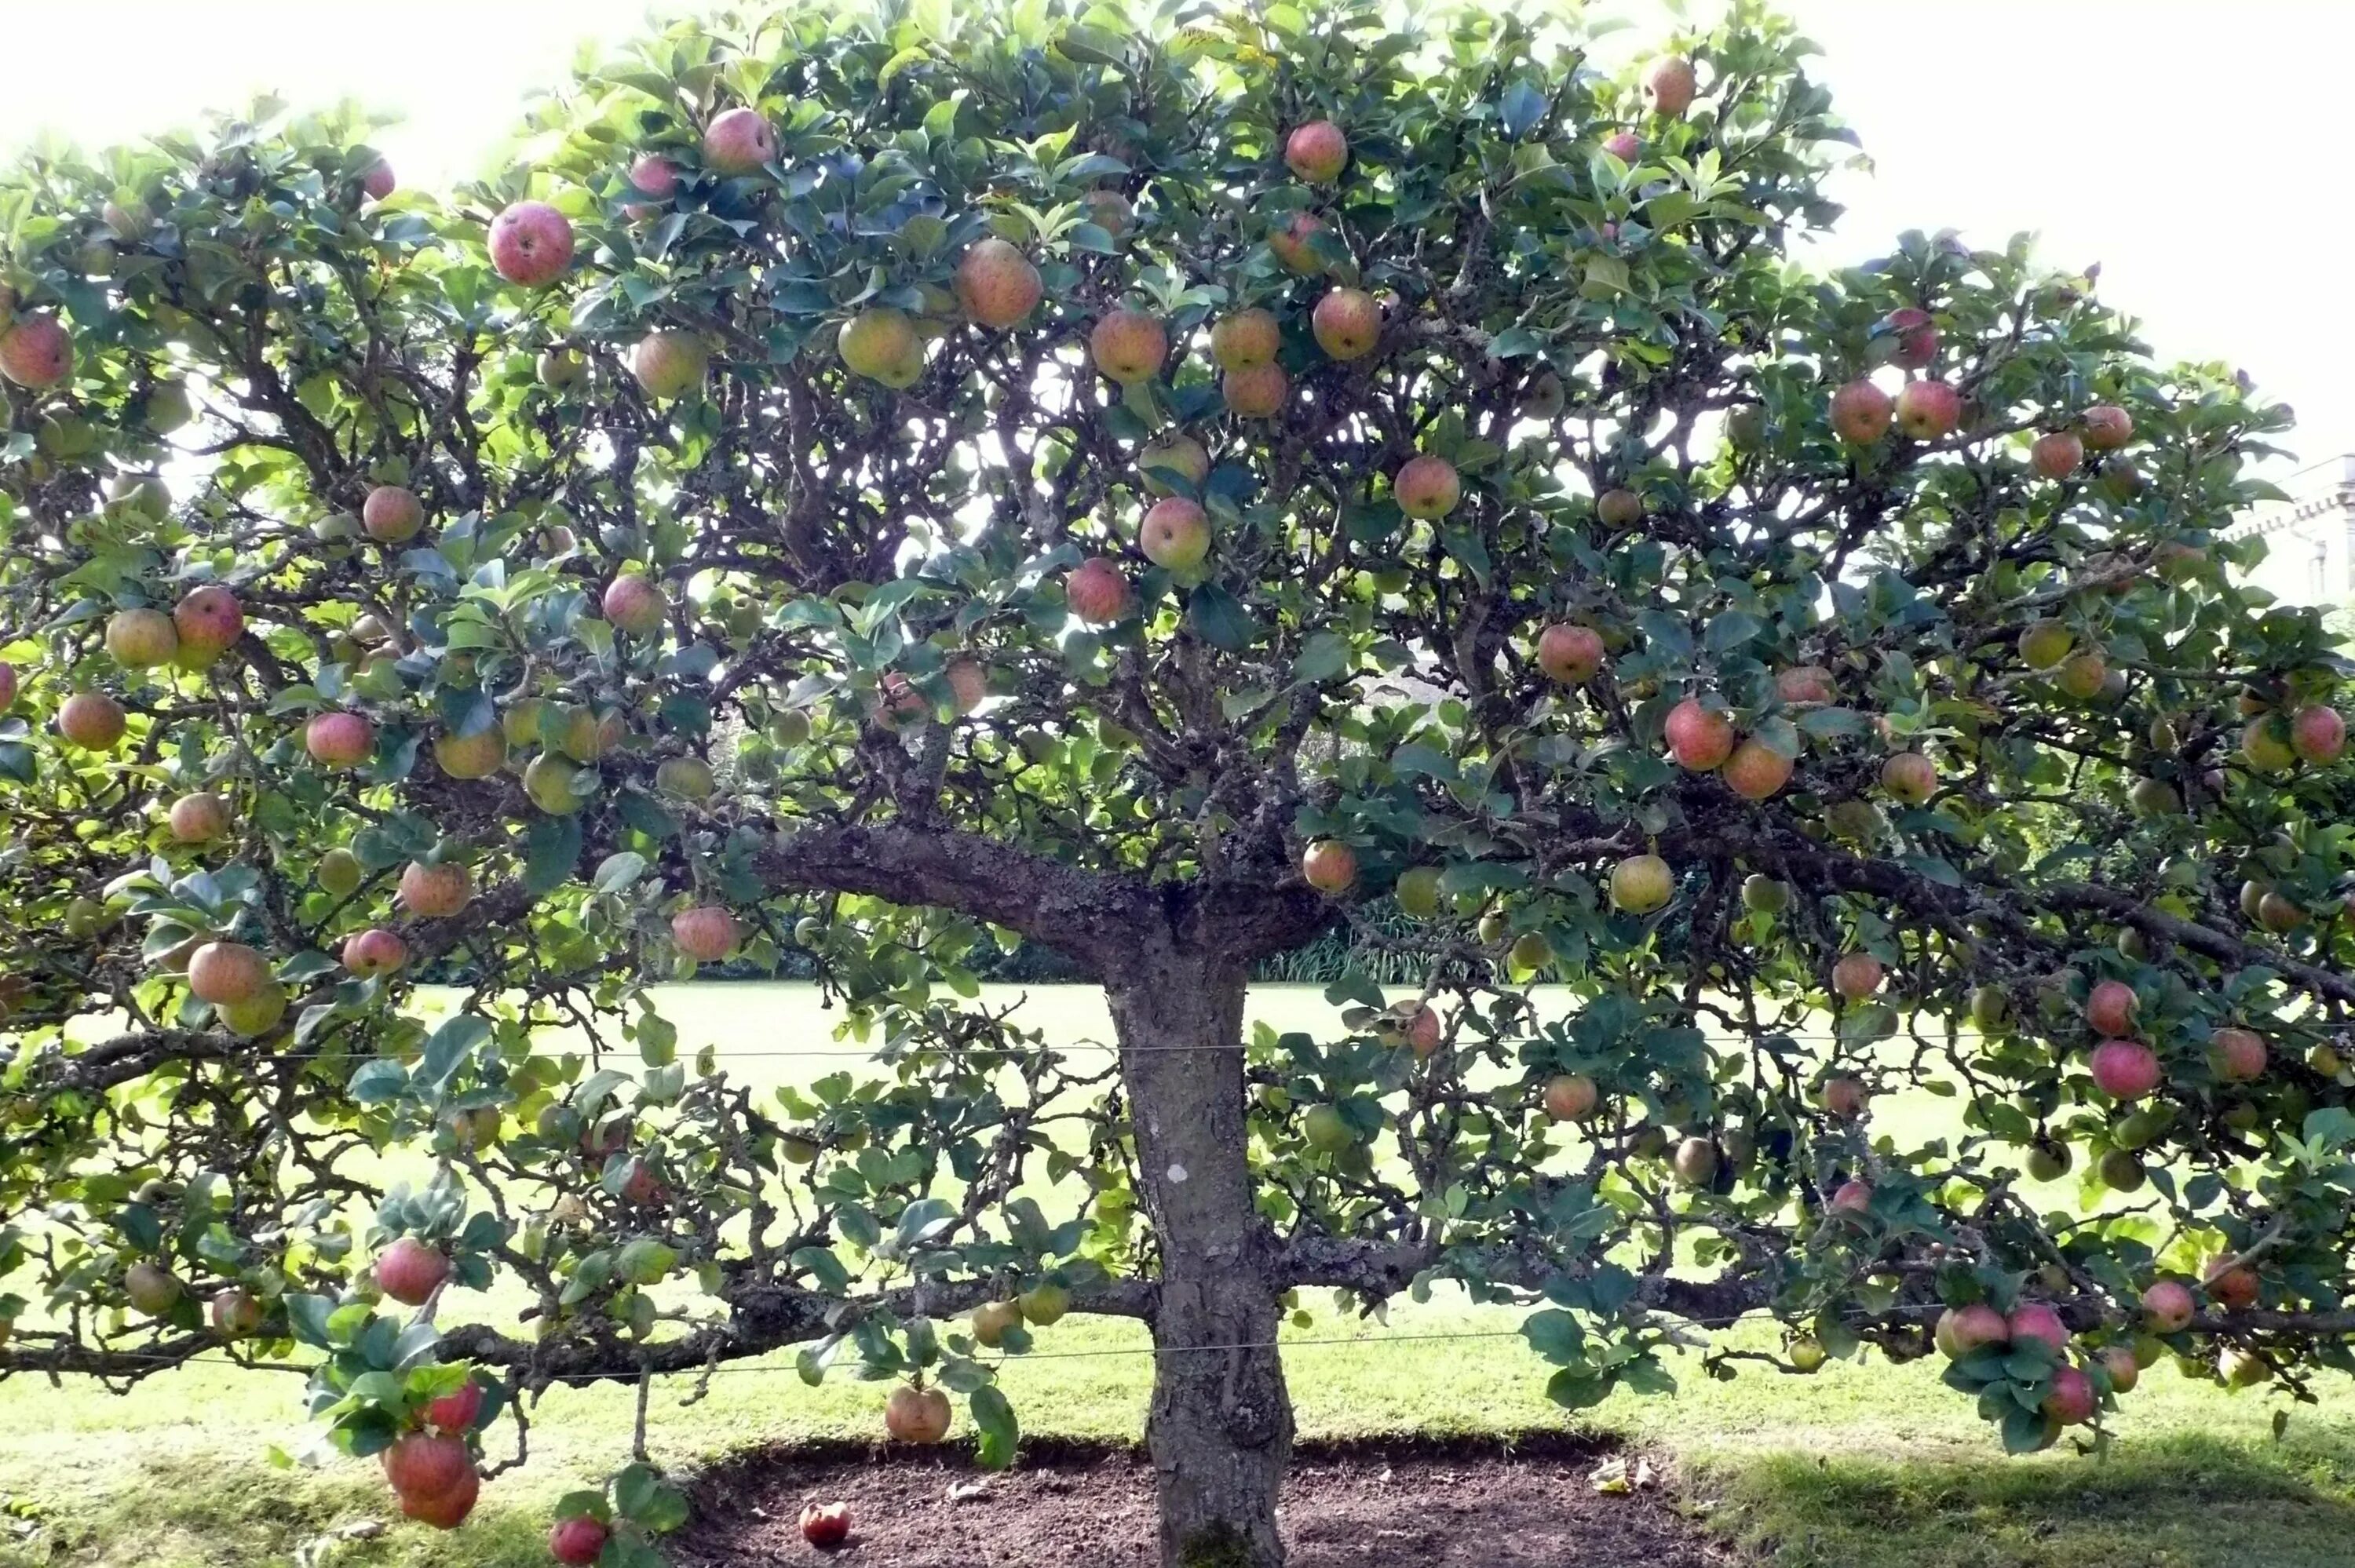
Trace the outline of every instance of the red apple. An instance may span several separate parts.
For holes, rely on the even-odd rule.
[[[397,887],[398,896],[404,908],[420,918],[441,918],[457,915],[473,899],[474,888],[472,874],[463,863],[444,862],[433,864],[412,861],[405,869]]]
[[[735,951],[739,939],[738,924],[729,909],[709,906],[687,908],[672,916],[671,927],[674,943],[683,954],[698,962],[720,961]]]
[[[1939,332],[1931,315],[1920,307],[1906,306],[1891,311],[1885,319],[1892,344],[1891,362],[1903,368],[1923,369],[1934,360],[1939,347]]]
[[[1842,1074],[1827,1078],[1822,1085],[1821,1097],[1824,1107],[1828,1114],[1845,1119],[1855,1119],[1863,1114],[1870,1097],[1867,1088],[1859,1079]]]
[[[1835,392],[1830,402],[1830,422],[1835,434],[1847,444],[1860,446],[1871,445],[1886,435],[1892,422],[1894,407],[1888,395],[1869,380],[1859,379],[1845,384]]]
[[[1795,761],[1755,737],[1742,739],[1721,768],[1720,776],[1729,789],[1742,799],[1756,801],[1771,798],[1787,784],[1794,771]]]
[[[183,797],[174,802],[168,814],[167,826],[171,837],[180,843],[202,843],[217,839],[228,832],[230,824],[229,804],[218,794],[210,791],[197,791]]]
[[[396,188],[395,171],[387,160],[378,157],[362,175],[361,187],[365,195],[372,200],[380,201],[387,199]]]
[[[2179,1331],[2190,1324],[2196,1313],[2196,1300],[2190,1289],[2180,1282],[2170,1279],[2160,1279],[2146,1288],[2141,1297],[2141,1303],[2147,1324],[2156,1333],[2168,1334]]]
[[[1671,57],[1657,62],[1645,76],[1644,91],[1654,111],[1664,117],[1672,119],[1682,116],[1693,102],[1697,90],[1696,72],[1690,61],[1681,57]]]
[[[1348,143],[1343,131],[1329,120],[1317,120],[1296,128],[1287,139],[1284,154],[1286,164],[1297,177],[1313,184],[1329,184],[1338,179],[1348,159]]]
[[[562,275],[573,258],[575,244],[572,226],[561,212],[542,201],[522,201],[506,207],[491,223],[488,234],[488,251],[496,270],[507,281],[527,288],[541,288]]]
[[[1358,288],[1342,287],[1330,290],[1317,302],[1311,313],[1312,335],[1331,359],[1347,362],[1365,356],[1378,345],[1383,326],[1382,309],[1372,294]]]
[[[1940,1351],[1951,1360],[1961,1359],[1981,1349],[2007,1341],[2010,1333],[2004,1316],[1988,1303],[1980,1302],[1946,1309],[1939,1318],[1934,1336]]]
[[[470,1468],[450,1491],[437,1495],[402,1495],[402,1514],[410,1519],[441,1530],[454,1530],[469,1516],[479,1497],[480,1476]]]
[[[266,1318],[262,1304],[250,1291],[235,1287],[218,1291],[209,1303],[209,1319],[215,1331],[228,1338],[244,1338],[258,1332]]]
[[[0,376],[26,389],[43,390],[63,382],[73,369],[74,353],[71,333],[52,315],[37,314],[24,317],[10,326],[0,327]]]
[[[1853,1001],[1863,1001],[1877,993],[1884,977],[1884,966],[1880,959],[1867,952],[1850,952],[1840,958],[1832,968],[1832,988],[1844,999]]]
[[[2209,1266],[2204,1278],[2206,1289],[2222,1306],[2230,1310],[2243,1310],[2254,1306],[2260,1297],[2260,1280],[2255,1271],[2244,1264],[2219,1258]]]
[[[2083,461],[2083,444],[2076,433],[2066,431],[2053,431],[2039,436],[2030,448],[2030,464],[2039,476],[2052,480],[2065,479],[2076,471]]]
[[[371,490],[362,504],[362,527],[370,538],[385,544],[400,544],[416,535],[423,524],[424,510],[421,499],[408,488],[393,485],[380,485]]]
[[[2101,405],[2087,408],[2082,419],[2082,440],[2085,450],[2100,451],[2111,450],[2123,446],[2132,439],[2133,422],[2127,411],[2115,406]]]
[[[1543,1109],[1555,1121],[1581,1121],[1593,1113],[1600,1098],[1594,1079],[1582,1075],[1557,1075],[1548,1080],[1542,1093]]]
[[[405,965],[408,953],[406,942],[394,932],[379,927],[370,927],[354,933],[346,939],[341,951],[341,962],[347,971],[362,979],[372,978],[393,972]]]
[[[304,736],[306,749],[314,760],[333,768],[350,768],[357,766],[373,755],[375,741],[373,726],[364,716],[347,712],[327,712],[314,716],[306,726]]]
[[[603,617],[618,630],[634,637],[648,637],[659,631],[669,610],[668,599],[661,588],[644,575],[629,571],[615,577],[606,587],[600,600]]]
[[[1828,705],[1838,702],[1838,692],[1832,673],[1822,665],[1807,664],[1783,669],[1774,676],[1777,696],[1787,705]]]
[[[1908,381],[1899,393],[1894,410],[1895,424],[1911,438],[1919,441],[1933,441],[1951,433],[1961,420],[1961,395],[1950,385],[1932,378]]]
[[[1432,454],[1422,454],[1407,461],[1398,471],[1393,481],[1393,494],[1401,511],[1409,516],[1425,520],[1438,519],[1454,510],[1461,499],[1462,489],[1459,472],[1449,460]]]
[[[187,961],[186,978],[190,992],[200,1001],[218,1006],[248,1002],[272,982],[269,961],[253,948],[235,941],[208,941],[197,948]]]
[[[1642,141],[1635,132],[1623,130],[1606,138],[1603,143],[1604,150],[1609,153],[1624,164],[1635,164],[1642,154]]]
[[[1869,1213],[1873,1192],[1870,1183],[1860,1179],[1851,1179],[1841,1185],[1832,1196],[1829,1206],[1832,1211],[1860,1214]]]
[[[1118,620],[1126,613],[1130,599],[1128,583],[1116,566],[1105,558],[1096,557],[1083,562],[1071,572],[1065,587],[1071,609],[1082,620],[1095,625],[1107,625]]]
[[[800,1530],[805,1541],[817,1549],[830,1551],[847,1542],[851,1529],[851,1514],[847,1504],[813,1502],[804,1508],[799,1517]]]
[[[2035,1340],[2046,1343],[2057,1355],[2065,1350],[2070,1333],[2056,1309],[2047,1303],[2028,1300],[2016,1307],[2007,1320],[2008,1338],[2015,1342]]]
[[[446,1255],[414,1236],[402,1236],[394,1241],[378,1258],[374,1273],[378,1287],[393,1300],[410,1306],[421,1306],[449,1277],[452,1264]]]
[[[610,1533],[606,1525],[591,1518],[581,1517],[559,1520],[549,1531],[549,1545],[551,1557],[570,1568],[592,1568],[602,1552]]]
[[[72,694],[60,706],[55,722],[59,734],[73,746],[89,750],[109,750],[120,741],[126,728],[126,716],[122,705],[103,693],[84,691]]]
[[[1356,880],[1357,865],[1355,854],[1348,845],[1337,840],[1320,840],[1309,844],[1303,853],[1302,875],[1312,887],[1327,894],[1338,894],[1349,888]]]
[[[775,158],[777,150],[774,128],[761,113],[746,106],[726,111],[711,120],[702,142],[705,165],[722,175],[733,177],[756,174]]]
[[[1600,634],[1589,627],[1567,624],[1549,625],[1540,634],[1535,653],[1540,669],[1550,679],[1563,684],[1582,684],[1601,670],[1606,652]]]
[[[1172,572],[1187,573],[1200,566],[1209,553],[1211,534],[1207,513],[1199,503],[1186,497],[1172,495],[1156,502],[1145,514],[1138,529],[1138,548],[1154,564]]]
[[[1679,765],[1693,771],[1710,771],[1728,759],[1735,740],[1733,725],[1728,715],[1704,706],[1697,698],[1687,697],[1672,709],[1665,724],[1666,736],[1671,754]]]
[[[1089,347],[1092,362],[1108,379],[1124,385],[1149,380],[1158,373],[1168,353],[1167,334],[1160,321],[1141,312],[1123,308],[1108,313],[1096,323],[1090,334]]]
[[[669,158],[658,154],[648,153],[641,155],[631,164],[626,176],[629,184],[637,192],[655,200],[667,200],[677,193],[680,180],[678,168]]]
[[[458,1489],[474,1473],[473,1460],[465,1444],[454,1436],[413,1431],[398,1437],[382,1452],[381,1465],[395,1491],[404,1498],[437,1498]]]
[[[2319,705],[2312,705],[2297,710],[2291,721],[2290,746],[2298,757],[2310,763],[2321,764],[2336,760],[2344,749],[2346,728],[2343,719],[2333,708]]]
[[[2097,1405],[2097,1395],[2092,1382],[2083,1371],[2072,1366],[2064,1366],[2056,1370],[2041,1408],[2048,1416],[2065,1425],[2083,1424],[2093,1420]]]
[[[2085,1008],[2085,1016],[2089,1025],[2097,1034],[2106,1037],[2118,1037],[2129,1033],[2138,1009],[2138,999],[2131,985],[2115,980],[2100,981],[2090,990]]]
[[[2096,1086],[2115,1099],[2130,1100],[2147,1095],[2158,1085],[2163,1073],[2158,1057],[2147,1045],[2129,1040],[2106,1040],[2095,1048],[2089,1062]]]
[[[2267,1064],[2267,1049],[2262,1038],[2251,1031],[2235,1026],[2217,1029],[2211,1037],[2210,1055],[2218,1076],[2228,1081],[2251,1081],[2263,1075]]]

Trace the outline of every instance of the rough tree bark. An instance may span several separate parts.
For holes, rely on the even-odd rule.
[[[1276,1496],[1291,1454],[1293,1418],[1279,1353],[1271,1347],[1280,1319],[1272,1240],[1253,1208],[1248,1171],[1241,1033],[1247,964],[1166,931],[1149,938],[1107,975],[1107,988],[1121,1051],[1146,1208],[1160,1245],[1156,1378],[1146,1438],[1157,1477],[1162,1568],[1279,1568],[1284,1555],[1275,1523]]]

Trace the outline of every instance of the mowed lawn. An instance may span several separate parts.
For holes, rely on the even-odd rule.
[[[2232,1395],[2158,1367],[2129,1398],[2106,1459],[2062,1452],[2006,1460],[1967,1401],[1939,1385],[1936,1364],[1834,1363],[1809,1379],[1749,1367],[1732,1383],[1712,1382],[1688,1358],[1675,1399],[1618,1397],[1573,1419],[1544,1400],[1545,1368],[1512,1334],[1518,1314],[1450,1302],[1397,1303],[1383,1323],[1357,1320],[1312,1295],[1313,1324],[1292,1331],[1287,1368],[1305,1434],[1500,1433],[1581,1425],[1625,1438],[1655,1456],[1695,1521],[1781,1568],[2335,1568],[2355,1563],[2355,1389],[2332,1377],[2275,1439],[2272,1404],[2254,1392]],[[625,1455],[634,1398],[618,1387],[552,1390],[533,1412],[531,1465],[496,1480],[466,1529],[446,1536],[399,1520],[375,1467],[314,1454],[297,1375],[243,1372],[211,1363],[155,1377],[125,1396],[18,1377],[0,1386],[0,1568],[65,1564],[152,1568],[513,1568],[545,1563],[546,1508],[559,1493],[603,1475]],[[648,1426],[656,1458],[677,1467],[749,1445],[879,1435],[884,1387],[838,1379],[807,1389],[782,1356],[723,1369],[696,1401],[686,1379],[657,1388]],[[1073,1319],[1039,1336],[1039,1352],[1007,1367],[1004,1383],[1028,1430],[1124,1440],[1142,1431],[1149,1372],[1141,1329],[1125,1322]],[[713,1044],[739,1075],[767,1084],[856,1065],[806,986],[671,987],[662,1008],[680,1027],[682,1054]],[[1082,988],[1032,988],[1026,1006],[1056,1040],[1108,1041],[1101,997]],[[1278,1026],[1332,1031],[1332,1012],[1314,987],[1255,991],[1252,1013]],[[1933,1129],[1943,1102],[1910,1096],[1876,1112],[1884,1130]]]

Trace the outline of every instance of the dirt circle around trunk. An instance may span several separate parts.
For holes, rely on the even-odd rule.
[[[1031,1440],[1012,1470],[987,1473],[958,1448],[920,1451],[839,1445],[751,1451],[708,1468],[694,1482],[694,1522],[670,1544],[681,1568],[745,1568],[829,1563],[864,1568],[1156,1568],[1152,1467],[1140,1451],[1114,1446]],[[1614,1457],[1635,1474],[1638,1457],[1572,1434],[1532,1433],[1511,1439],[1392,1437],[1299,1445],[1278,1510],[1291,1568],[1731,1568],[1739,1559],[1680,1518],[1657,1486],[1599,1491],[1594,1472]],[[854,1524],[848,1543],[823,1552],[802,1540],[798,1514],[811,1502],[847,1504]]]

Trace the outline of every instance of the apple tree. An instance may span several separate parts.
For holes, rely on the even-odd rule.
[[[0,529],[5,1042],[5,1372],[134,1381],[206,1353],[309,1367],[310,1411],[345,1452],[378,1456],[410,1515],[449,1527],[526,1447],[531,1398],[555,1382],[661,1380],[790,1350],[803,1372],[891,1379],[890,1435],[937,1442],[961,1408],[995,1463],[1018,1430],[996,1372],[1071,1310],[1141,1319],[1157,1349],[1149,1425],[1167,1564],[1269,1565],[1293,1423],[1275,1339],[1307,1290],[1359,1311],[1444,1284],[1516,1307],[1564,1405],[1672,1386],[1667,1353],[1759,1315],[1785,1325],[1778,1351],[1719,1344],[1706,1368],[1932,1351],[2014,1451],[2107,1426],[2153,1359],[2296,1395],[2350,1360],[2349,800],[2338,655],[2317,619],[2236,585],[2228,529],[2286,418],[2221,366],[2158,366],[2085,278],[1939,234],[1832,272],[1800,248],[1838,217],[1821,185],[1849,146],[1792,25],[1754,5],[1641,50],[1466,7],[1395,33],[1372,0],[1180,9],[1039,0],[1007,7],[796,5],[652,36],[536,107],[511,169],[445,200],[399,186],[354,113],[256,112],[96,156],[42,150],[0,185]],[[719,963],[817,976],[854,1067],[760,1091],[680,1044],[649,985]],[[550,1548],[565,1563],[641,1563],[684,1506],[643,1463],[565,1504]],[[1118,1036],[1109,1059],[1055,1043],[978,981],[1026,943],[1100,983]],[[1321,1032],[1252,1024],[1254,970],[1318,941],[1351,954]]]

